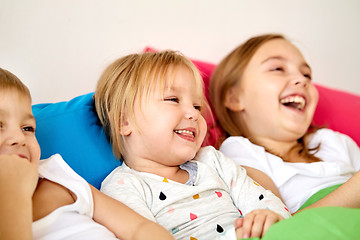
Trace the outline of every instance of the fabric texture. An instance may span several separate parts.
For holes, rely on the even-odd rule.
[[[65,162],[59,154],[56,154],[48,159],[40,161],[39,170],[39,174],[41,178],[44,178],[59,184],[70,190],[76,195],[77,199],[74,204],[62,206],[43,218],[33,222],[33,239],[52,240],[57,240],[64,239],[68,240],[72,239],[76,240],[107,239],[117,239],[112,232],[103,226],[97,223],[92,219],[94,207],[92,195],[90,187],[87,182],[72,170]]]
[[[212,147],[204,147],[190,163],[196,163],[198,167],[195,184],[191,185],[182,184],[153,174],[135,171],[124,164],[113,171],[102,183],[101,191],[110,196],[126,204],[140,214],[160,224],[173,234],[176,239],[219,239],[230,231],[234,231],[233,221],[237,218],[250,212],[255,209],[269,209],[274,211],[286,218],[290,217],[289,212],[281,201],[269,191],[264,189],[246,175],[247,171]]]
[[[265,151],[263,147],[254,144],[244,137],[230,137],[224,141],[219,150],[234,160],[239,164],[255,168],[261,170],[269,176],[277,186],[284,201],[291,213],[296,212],[305,201],[315,193],[324,188],[345,182],[356,172],[360,170],[360,150],[356,143],[348,136],[328,129],[321,129],[314,133],[310,142],[310,147],[314,147],[321,143],[319,151],[314,155],[323,160],[322,162],[308,163],[293,163],[285,162],[279,157]]]

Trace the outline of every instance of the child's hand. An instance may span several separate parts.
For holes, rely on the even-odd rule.
[[[37,185],[38,181],[38,161],[34,162],[30,162],[29,160],[22,158],[16,155],[0,155],[0,189],[3,191],[12,190],[16,189],[19,194],[23,194],[24,197],[29,197],[31,198],[34,191]]]
[[[283,217],[276,213],[270,210],[262,209],[257,209],[249,213],[243,218],[239,218],[234,221],[234,224],[236,231],[237,238],[262,237],[265,234],[269,227],[275,223],[283,219]]]

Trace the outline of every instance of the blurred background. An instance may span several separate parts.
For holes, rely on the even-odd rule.
[[[313,81],[321,85],[346,91],[359,95],[360,91],[359,69],[360,65],[360,1],[356,0],[224,0],[63,0],[0,0],[0,66],[12,72],[20,78],[31,90],[34,104],[39,103],[65,101],[77,96],[94,91],[97,80],[105,67],[115,59],[129,53],[140,52],[147,46],[159,49],[172,49],[180,51],[190,58],[216,64],[235,47],[254,35],[271,32],[282,33],[300,48],[313,71]]]

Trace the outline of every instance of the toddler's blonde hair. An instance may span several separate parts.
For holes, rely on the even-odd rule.
[[[116,60],[106,68],[98,82],[94,96],[95,107],[97,114],[106,134],[112,145],[115,156],[121,159],[125,151],[125,147],[124,136],[121,136],[120,130],[124,123],[125,118],[129,119],[135,126],[140,123],[136,123],[134,118],[134,104],[139,102],[144,98],[152,96],[157,86],[163,90],[165,86],[170,87],[174,78],[172,77],[180,67],[184,67],[190,71],[194,76],[197,93],[202,97],[204,106],[207,105],[203,91],[203,80],[196,66],[187,58],[178,52],[174,51],[164,51],[160,52],[150,52],[139,54],[131,54]],[[165,77],[170,72],[170,78]],[[167,82],[170,86],[166,85]]]

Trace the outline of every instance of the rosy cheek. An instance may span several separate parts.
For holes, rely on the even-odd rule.
[[[315,110],[315,109],[318,103],[319,98],[319,94],[315,86],[311,86],[314,88],[312,88],[310,93],[311,101],[311,102],[314,107],[314,112]]]
[[[199,125],[201,137],[201,141],[203,141],[205,137],[207,130],[207,124],[204,118],[202,117],[198,120],[200,120]]]
[[[41,155],[41,151],[40,147],[38,143],[37,142],[34,146],[34,150],[33,148],[34,152],[34,157],[33,155],[34,159],[39,160]]]
[[[314,98],[316,102],[317,105],[319,98],[319,94],[316,88],[314,86],[315,89]]]

